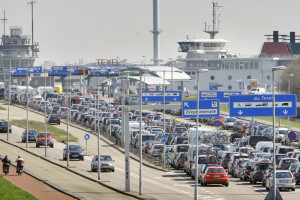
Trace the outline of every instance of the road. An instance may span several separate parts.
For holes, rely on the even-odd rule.
[[[164,172],[143,166],[143,194],[145,194],[158,199],[193,199],[194,191],[194,181],[185,175],[182,170]],[[229,187],[213,186],[206,186],[208,187],[199,186],[198,189],[199,199],[213,199],[215,200],[220,199],[241,200],[239,199],[250,200],[257,200],[264,199],[267,193],[265,189],[259,185],[250,185],[249,183],[243,182],[235,178],[231,178]],[[115,161],[116,169],[115,173],[109,172],[110,173],[105,172],[101,173],[101,180],[119,189],[124,190],[125,188],[125,178],[124,171],[125,167],[124,154],[117,150],[113,147],[104,143],[101,140],[101,154],[110,154]],[[79,172],[96,179],[98,174],[90,171],[90,163],[93,155],[97,154],[97,140],[96,136],[92,135],[88,143],[88,156],[85,157],[85,161],[71,161],[71,167]],[[139,163],[131,158],[130,164],[131,170],[131,189],[134,193],[138,192],[139,186],[139,181],[138,177],[139,171]],[[62,161],[62,151],[65,145],[56,143],[54,149],[48,148],[48,154],[54,161],[66,166],[66,161]],[[25,144],[19,142],[23,129],[14,126],[12,135],[10,133],[10,141],[19,145],[25,147]],[[69,127],[70,133],[79,138],[79,144],[85,148],[85,141],[83,137],[89,130],[85,132],[73,127]],[[26,111],[19,108],[11,107],[11,119],[26,119]],[[281,192],[283,199],[289,199],[293,200],[299,199],[300,188],[298,185],[295,192]],[[30,151],[32,151],[42,156],[44,155],[44,148],[39,149],[35,148],[35,143],[30,143],[29,146]],[[44,120],[40,115],[30,112],[29,119],[44,122]],[[0,117],[6,119],[7,115],[7,111],[0,111]],[[67,128],[65,124],[55,126],[63,129]],[[6,134],[1,134],[0,138],[6,139]]]

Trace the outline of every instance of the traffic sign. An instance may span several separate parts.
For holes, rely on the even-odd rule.
[[[217,99],[221,102],[229,102],[229,96],[237,95],[241,95],[241,92],[237,91],[200,91],[199,95],[199,99],[201,100],[212,99]]]
[[[272,105],[273,107],[272,99],[272,95],[242,95],[238,96],[230,96],[230,100],[229,105],[230,110],[229,115],[232,117],[269,117],[273,116],[273,112]],[[290,94],[288,95],[275,95],[275,116],[280,117],[296,117],[297,115],[296,94]]]
[[[32,74],[41,74],[42,72],[42,66],[31,66],[27,67],[16,67],[16,71],[12,73],[12,76],[24,76]]]
[[[164,100],[163,91],[142,91],[142,102],[163,102]],[[165,91],[165,102],[181,102],[182,100],[182,92],[180,91]]]
[[[162,143],[166,143],[168,140],[168,136],[166,135],[162,135],[161,137],[161,141]]]
[[[215,124],[215,126],[219,127],[221,125],[220,121],[216,121]]]
[[[78,66],[52,66],[52,70],[48,72],[48,75],[51,76],[66,76],[72,74],[78,74]]]
[[[296,138],[296,133],[295,132],[291,132],[288,134],[288,138],[291,140],[295,140]]]
[[[212,117],[219,116],[219,100],[199,100],[199,110],[198,114],[200,118],[208,117]],[[192,100],[188,101],[182,101],[182,117],[185,118],[195,118],[197,114],[197,101],[193,101]]]
[[[89,134],[85,134],[84,137],[85,140],[89,140],[90,136]]]

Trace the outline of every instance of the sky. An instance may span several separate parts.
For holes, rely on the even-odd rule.
[[[40,54],[34,65],[38,65],[46,61],[54,61],[57,65],[78,63],[81,58],[84,63],[94,62],[98,59],[114,59],[118,57],[122,60],[127,58],[129,62],[142,62],[145,58],[148,64],[153,58],[153,37],[150,31],[153,27],[153,13],[152,0],[35,0],[34,9],[34,41],[39,43]],[[278,30],[280,34],[287,34],[291,31],[296,31],[300,36],[300,25],[299,14],[300,0],[219,0],[220,12],[220,33],[215,37],[229,40],[228,48],[234,53],[238,52],[242,55],[248,56],[259,54],[262,44],[266,39],[265,34],[272,34],[273,30]],[[159,0],[159,27],[162,31],[160,35],[160,59],[167,62],[170,58],[175,59],[179,56],[186,56],[178,51],[178,46],[177,42],[185,39],[188,34],[190,38],[209,38],[208,34],[203,32],[205,22],[212,23],[212,0]],[[3,11],[5,10],[7,19],[6,30],[12,26],[22,26],[24,35],[31,35],[31,6],[26,4],[30,0],[0,0],[0,18],[3,18]],[[3,35],[3,23],[0,22],[0,34]]]

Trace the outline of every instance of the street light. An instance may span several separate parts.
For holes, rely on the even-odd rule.
[[[48,71],[46,68],[44,71],[44,82],[45,80],[44,87],[44,109],[45,125],[45,158],[47,155],[47,124],[46,109],[46,74]]]
[[[201,69],[197,71],[197,106],[196,123],[196,152],[195,169],[195,192],[194,199],[197,200],[198,200],[198,137],[199,119],[199,92],[200,94],[199,85],[199,73],[207,73],[208,71],[208,69]]]
[[[275,150],[275,97],[274,80],[274,72],[277,71],[282,71],[286,69],[286,67],[284,66],[275,66],[277,67],[272,67],[272,82],[273,96],[272,100],[273,118],[273,199],[276,199],[276,167]]]
[[[290,78],[293,78],[294,76],[294,74],[289,74],[288,77],[288,94],[292,93],[290,91]],[[288,117],[288,134],[290,130],[290,117]]]
[[[111,122],[111,107],[110,92],[110,83],[111,85],[110,76],[111,74],[115,74],[113,73],[115,72],[111,71],[108,73],[109,77],[108,84],[109,82],[108,87],[108,91],[109,105],[109,133],[110,135],[109,136],[111,137],[111,127],[112,129]]]
[[[147,69],[140,69],[140,90],[139,94],[140,108],[139,128],[139,146],[140,162],[139,179],[139,195],[142,195],[142,75],[150,71]]]
[[[26,69],[26,102],[27,118],[26,122],[27,124],[26,128],[27,126],[26,133],[26,148],[28,148],[28,139],[29,135],[28,128],[28,119],[29,113],[28,102],[29,104],[28,97],[28,76],[31,75],[29,74],[33,72],[33,68],[28,68],[30,69]]]

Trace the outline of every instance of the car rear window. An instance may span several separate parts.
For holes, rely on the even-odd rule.
[[[289,159],[281,161],[285,164],[297,163],[300,161],[292,159]]]
[[[290,172],[280,172],[276,173],[276,178],[292,178],[292,176]]]
[[[294,152],[294,149],[292,148],[280,148],[279,153],[280,154],[286,154],[288,152]]]
[[[177,148],[177,152],[187,152],[189,147],[190,146],[178,146]]]
[[[208,173],[226,173],[224,169],[225,168],[209,168],[208,171]]]
[[[59,119],[61,117],[58,115],[51,115],[51,117],[49,118],[54,119]]]

